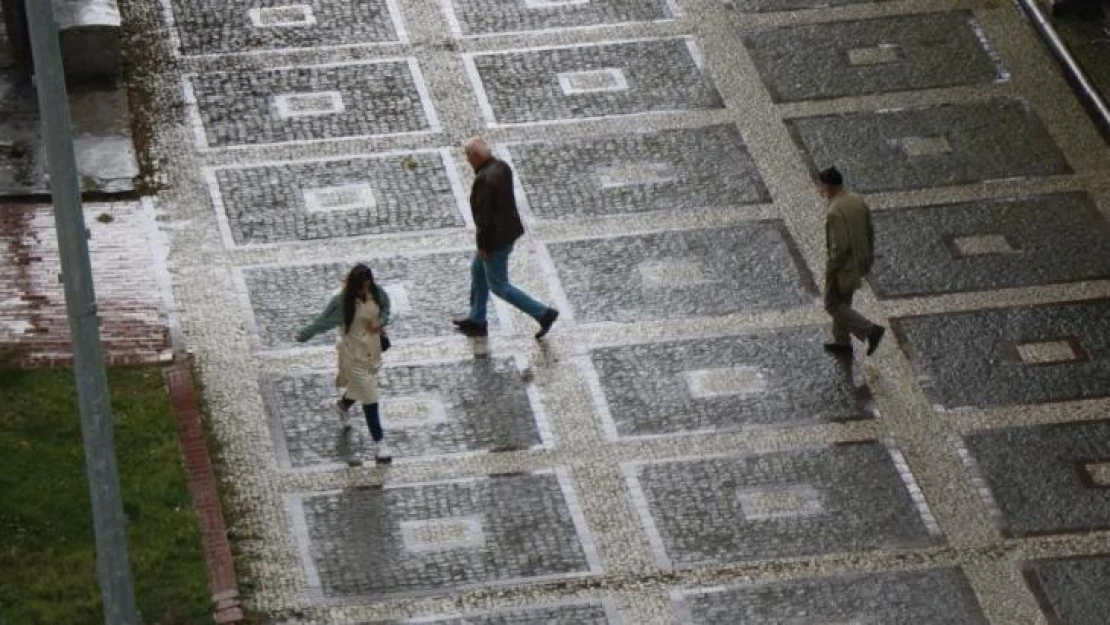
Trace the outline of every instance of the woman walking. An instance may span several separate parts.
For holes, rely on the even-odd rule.
[[[381,364],[381,351],[385,341],[384,328],[389,322],[390,301],[384,290],[376,284],[371,269],[364,264],[357,264],[350,270],[341,289],[333,295],[322,313],[295,335],[297,342],[304,342],[316,335],[338,327],[339,333],[336,346],[338,357],[336,386],[346,390],[332,408],[342,420],[344,429],[350,429],[349,410],[356,402],[361,404],[372,439],[373,454],[377,462],[386,463],[391,461],[381,425],[378,397],[377,374]]]

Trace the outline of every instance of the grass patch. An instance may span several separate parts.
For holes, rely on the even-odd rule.
[[[0,370],[0,625],[103,623],[95,567],[94,541],[74,378],[71,370],[6,370]],[[110,369],[109,382],[115,425],[115,443],[128,528],[130,558],[144,624],[177,625],[212,622],[201,531],[188,492],[169,400],[160,367]]]

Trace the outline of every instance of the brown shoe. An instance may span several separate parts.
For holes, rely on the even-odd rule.
[[[831,342],[824,344],[824,348],[827,352],[841,356],[850,355],[854,352],[851,344],[847,344]]]
[[[488,336],[488,325],[476,322],[467,318],[453,319],[453,323],[457,330],[469,337],[483,337]]]
[[[559,311],[553,308],[548,308],[539,320],[541,328],[535,335],[535,339],[540,339],[546,335],[559,316]]]

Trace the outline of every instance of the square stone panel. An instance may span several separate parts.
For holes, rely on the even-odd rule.
[[[828,332],[822,328],[793,328],[758,334],[614,347],[592,350],[589,356],[598,376],[615,433],[621,437],[706,431],[726,431],[746,426],[814,423],[824,421],[870,418],[857,404],[849,370],[821,349]]]
[[[815,171],[835,164],[843,174],[848,187],[861,192],[887,191],[967,184],[1007,178],[1048,176],[1071,173],[1071,168],[1040,120],[1024,100],[997,98],[980,102],[942,105],[928,108],[839,114],[787,120],[787,125]],[[947,144],[947,151],[936,148]]]
[[[390,294],[393,307],[391,324],[386,331],[392,340],[456,335],[450,319],[465,311],[469,301],[469,269],[472,252],[456,252],[443,254],[373,259],[367,261],[377,280]],[[253,315],[260,347],[264,349],[288,348],[302,345],[293,340],[294,333],[320,313],[356,261],[309,265],[277,265],[249,267],[241,270]],[[489,312],[490,331],[494,334],[499,326],[497,306],[491,301]],[[307,345],[333,344],[336,334],[332,331],[311,340]]]
[[[661,565],[678,567],[861,551],[920,548],[937,544],[936,526],[900,456],[876,441],[753,456],[695,458],[625,466],[629,486]]]
[[[731,125],[716,125],[697,128],[574,139],[565,141],[512,144],[507,148],[532,213],[543,220],[623,214],[651,211],[682,211],[698,208],[722,208],[770,201],[770,196],[737,128]]]
[[[579,532],[585,525],[566,476],[558,473],[533,473],[403,486],[358,488],[328,493],[304,495],[292,502],[294,516],[302,513],[306,536],[300,537],[311,564],[310,584],[326,598],[423,594],[448,594],[458,589],[495,584],[590,575],[599,571],[590,539]]]
[[[296,0],[262,7],[255,1],[229,0],[213,3],[202,0],[171,0],[174,21],[180,40],[181,53],[185,56],[299,48],[307,48],[401,42],[402,36],[398,31],[399,15],[393,15],[390,0],[372,0],[354,3],[322,0],[300,2]]]
[[[1110,300],[1093,300],[1036,307],[1008,308],[893,319],[892,325],[905,351],[914,363],[923,387],[938,409],[1024,404],[1097,398],[1110,395]],[[1061,362],[1050,359],[1023,360],[1019,347],[1025,344],[1064,341],[1074,346],[1075,360]]]
[[[700,54],[692,38],[670,38],[601,44],[465,55],[487,122],[493,126],[594,118],[634,114],[724,108],[723,101],[709,77],[703,72]],[[585,75],[603,69],[612,78],[604,84],[596,85],[597,75]]]
[[[464,616],[449,616],[441,618],[430,618],[424,617],[402,621],[376,622],[372,625],[536,625],[618,625],[619,621],[610,619],[609,615],[611,608],[607,608],[605,603],[590,603],[555,605],[539,605],[522,609],[468,614]]]
[[[533,31],[547,31],[571,28],[596,27],[614,24],[667,20],[675,18],[674,4],[665,0],[441,0],[454,33],[461,36],[474,36]]]
[[[321,65],[262,70],[242,70],[191,75],[186,78],[186,102],[195,108],[199,148],[212,148],[430,132],[437,130],[438,122],[424,91],[423,80],[415,60],[404,59],[337,65]]]
[[[717,316],[744,311],[793,308],[811,304],[816,293],[812,279],[797,253],[795,246],[782,222],[770,220],[714,229],[681,230],[611,238],[568,241],[549,243],[548,248],[577,319],[586,322],[627,322],[699,316]]]
[[[876,262],[869,280],[879,297],[887,298],[1021,287],[1071,281],[1103,279],[1110,277],[1110,230],[1091,198],[1084,193],[1067,193],[997,200],[875,211],[872,216],[876,233]]]
[[[752,33],[743,39],[774,101],[790,102],[985,83],[1002,79],[1004,75],[988,50],[980,26],[970,12],[962,11],[794,26]]]
[[[884,0],[731,0],[732,4],[739,12],[766,12],[787,11],[811,9],[822,9],[853,4],[870,3]]]
[[[461,228],[465,226],[452,181],[454,162],[443,150],[336,160],[277,163],[256,167],[221,168],[211,171],[210,182],[218,210],[225,215],[231,240],[235,245],[266,244],[449,228]]]
[[[693,589],[674,593],[676,610],[685,625],[752,625],[770,623],[787,625],[838,624],[988,625],[969,582],[961,570],[954,568],[819,578],[799,581],[706,589]]]
[[[1018,536],[1105,529],[1110,529],[1110,489],[1093,481],[1088,465],[1110,462],[1110,420],[1081,423],[1059,424],[991,430],[965,436],[965,443],[976,470],[985,481],[990,493],[988,503],[995,507],[1002,530],[1007,536]]]
[[[532,449],[544,443],[537,420],[544,418],[535,412],[515,362],[504,358],[490,358],[454,363],[383,367],[379,374],[382,421],[395,459],[470,452],[500,452]],[[293,469],[344,463],[347,455],[339,420],[331,409],[336,397],[333,372],[262,379],[268,414],[277,423],[282,436],[278,446],[288,455],[285,464]],[[360,406],[355,405],[349,413],[359,424],[360,439],[368,440]]]
[[[1110,586],[1110,556],[1100,556],[1039,560],[1027,563],[1024,569],[1026,578],[1037,597],[1050,625],[1105,625],[1110,609],[1110,593],[1105,592]]]

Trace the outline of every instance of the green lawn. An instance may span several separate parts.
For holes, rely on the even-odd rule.
[[[0,370],[0,625],[103,623],[96,579],[91,515],[73,376],[70,370],[4,370]],[[200,530],[187,489],[183,465],[160,367],[111,369],[109,379],[116,430],[116,448],[125,508],[129,521],[129,546],[138,602],[145,624],[211,623],[206,571]]]

